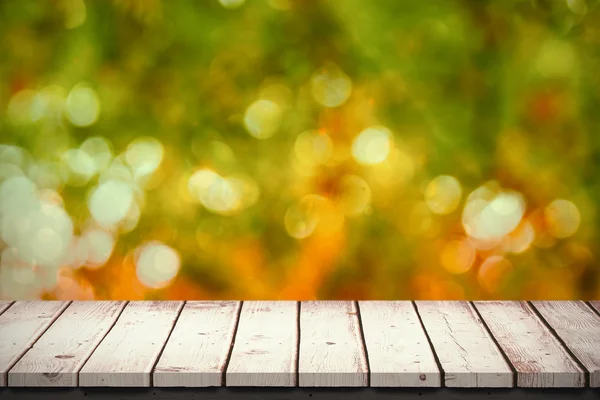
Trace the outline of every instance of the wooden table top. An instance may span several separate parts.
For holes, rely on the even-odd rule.
[[[489,301],[301,301],[134,301],[130,302],[112,301],[6,301],[0,303],[0,386],[21,387],[198,387],[220,386],[301,387],[346,387],[567,388],[600,387],[600,301]]]

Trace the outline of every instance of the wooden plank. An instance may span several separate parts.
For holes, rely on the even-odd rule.
[[[437,355],[441,366],[445,373],[444,384],[448,387],[479,387],[492,388],[513,386],[513,373],[469,302],[459,301],[416,301],[417,309]]]
[[[368,371],[365,350],[362,342],[356,304],[349,301],[305,301],[301,303],[300,324],[299,367],[299,387],[360,387],[368,385]]]
[[[562,340],[569,349],[587,370],[590,374],[590,387],[600,387],[600,317],[584,303],[580,301],[534,301],[532,303],[539,313]]]
[[[200,387],[221,386],[227,360],[231,348],[238,315],[242,303],[235,301],[191,301],[186,303],[153,373],[154,386],[165,387]]]
[[[294,301],[251,301],[244,302],[241,312],[234,345],[226,373],[226,386],[232,386],[291,387],[296,386],[297,378],[298,326],[298,303]]]
[[[371,378],[369,386],[376,387],[441,387],[441,374],[435,360],[433,352],[412,303],[408,301],[359,301],[359,308],[369,364]]]
[[[81,370],[79,376],[79,385],[87,387],[146,387],[151,385],[151,372],[166,342],[178,315],[184,303],[180,301],[134,301],[127,305],[115,325],[97,348]]]
[[[66,301],[17,301],[0,316],[0,386],[6,386],[7,382],[7,372],[25,353],[64,310],[70,303]]]
[[[7,301],[4,300],[0,301],[0,314],[1,314],[5,311],[12,305],[13,301]]]
[[[38,340],[34,345],[15,365],[8,373],[8,385],[22,387],[46,387],[50,386],[69,387],[76,387],[78,383],[78,372],[113,325],[126,303],[117,301],[78,301],[72,303],[54,323]]]
[[[479,311],[498,343],[517,372],[517,387],[557,388],[564,387],[584,387],[584,371],[573,361],[568,353],[559,342],[543,324],[527,303],[515,301],[479,301],[474,304]]]

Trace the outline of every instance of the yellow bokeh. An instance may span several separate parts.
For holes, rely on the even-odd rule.
[[[546,207],[544,211],[544,216],[550,232],[555,238],[565,238],[574,235],[577,231],[581,222],[581,217],[578,208],[573,202],[563,199],[556,199]]]
[[[429,182],[425,190],[425,201],[433,213],[444,215],[449,214],[457,208],[460,202],[462,194],[462,189],[459,181],[454,177],[445,175],[441,175]]]
[[[310,81],[312,94],[315,100],[322,105],[326,107],[337,107],[345,103],[351,95],[352,89],[352,83],[349,77],[334,63],[329,63],[314,73]]]
[[[33,299],[346,299],[512,299],[559,298],[590,299],[599,294],[598,266],[600,138],[600,114],[594,112],[600,91],[598,37],[600,14],[589,0],[505,2],[500,0],[455,2],[244,0],[171,1],[163,0],[59,1],[2,1],[2,71],[0,123],[0,300]]]
[[[468,271],[473,265],[476,255],[476,250],[472,244],[470,243],[468,239],[463,239],[461,240],[453,240],[444,245],[440,255],[440,260],[443,267],[452,274],[462,274]]]

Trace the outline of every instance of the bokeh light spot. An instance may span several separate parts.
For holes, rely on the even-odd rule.
[[[314,98],[317,102],[326,107],[338,107],[347,101],[350,96],[352,89],[352,83],[350,79],[337,65],[330,63],[325,66],[314,73],[311,79],[311,90]]]
[[[9,101],[7,111],[8,116],[13,122],[21,124],[26,123],[34,122],[40,119],[41,115],[39,111],[39,97],[37,97],[37,93],[32,90],[26,89],[20,91],[13,95]]]
[[[83,84],[78,84],[69,93],[66,102],[66,116],[73,125],[80,127],[87,127],[94,124],[98,119],[100,112],[100,101],[95,91],[90,87]]]
[[[476,190],[468,197],[467,202],[463,211],[462,222],[466,233],[473,238],[485,242],[493,242],[498,241],[503,237],[513,231],[520,223],[525,211],[525,198],[519,193],[512,190],[504,190],[500,189],[494,185],[489,184],[481,187]]]
[[[35,272],[31,263],[26,263],[18,257],[17,251],[13,248],[7,247],[2,252],[0,256],[0,299],[9,300],[30,299],[39,295],[41,288],[40,279],[39,275]]]
[[[207,169],[200,169],[192,174],[188,181],[188,189],[189,193],[194,200],[203,203],[205,202],[206,194],[209,190],[215,180],[219,179],[219,175],[215,172],[211,170]]]
[[[266,139],[271,137],[280,127],[282,115],[282,111],[278,104],[272,101],[264,99],[261,99],[251,104],[246,110],[244,118],[244,123],[247,130],[253,137],[260,139]]]
[[[443,267],[452,274],[462,274],[468,271],[472,266],[475,260],[476,250],[467,238],[460,240],[454,240],[447,243],[443,248],[440,255],[440,261]]]
[[[90,229],[83,234],[82,238],[87,248],[86,267],[93,269],[103,266],[109,259],[114,249],[115,241],[112,235],[107,231],[99,229]]]
[[[444,215],[448,214],[455,210],[459,205],[462,194],[462,189],[459,181],[454,177],[446,175],[440,175],[429,182],[425,190],[425,200],[431,211],[437,214]]]
[[[578,209],[576,205],[570,201],[563,199],[556,199],[546,207],[544,211],[544,217],[550,234],[557,238],[565,238],[574,235],[578,229],[581,221],[581,217]]]
[[[136,179],[143,179],[155,172],[162,162],[164,155],[164,148],[159,140],[152,138],[137,138],[129,144],[125,153],[125,159],[127,163],[131,168]]]
[[[392,137],[391,131],[387,128],[382,126],[374,126],[366,129],[356,136],[352,144],[352,154],[358,163],[368,165],[373,165],[381,163],[386,160],[390,152]]]
[[[112,228],[123,220],[132,206],[134,199],[133,194],[133,189],[131,185],[125,182],[116,180],[109,180],[100,184],[92,193],[88,201],[88,207],[94,220],[102,227],[108,229]]]
[[[535,231],[532,225],[529,221],[523,221],[507,238],[506,250],[513,253],[522,253],[531,247],[535,239]]]
[[[34,113],[36,120],[40,120],[43,118],[53,123],[57,123],[62,117],[65,110],[67,95],[66,90],[61,86],[52,84],[43,88],[36,96],[36,98],[33,104],[32,112]]]
[[[217,213],[226,214],[237,210],[241,201],[241,197],[236,184],[228,179],[218,176],[218,178],[214,180],[208,190],[203,194],[203,205],[209,210]]]
[[[305,196],[297,203],[290,206],[286,212],[284,219],[284,224],[287,231],[290,236],[299,239],[305,238],[309,236],[315,231],[320,219],[319,209],[321,205],[325,200],[322,196],[311,194]]]
[[[0,162],[5,163],[12,164],[19,167],[23,169],[28,163],[30,157],[27,151],[20,147],[11,145],[0,144]]]
[[[71,241],[63,258],[60,265],[67,267],[67,266],[73,269],[77,269],[84,265],[87,259],[88,255],[88,249],[86,241],[80,237],[74,236]]]
[[[258,200],[260,196],[260,190],[258,185],[253,179],[248,176],[242,175],[236,175],[227,178],[232,185],[235,189],[239,197],[239,209],[244,209],[250,207],[255,204]]]
[[[68,149],[62,156],[62,168],[61,173],[63,180],[74,186],[81,186],[87,184],[92,177],[97,173],[97,166],[94,159],[86,152],[80,149]]]
[[[289,87],[284,84],[283,83],[271,80],[266,81],[270,83],[265,83],[258,96],[261,99],[265,99],[273,102],[279,105],[282,109],[290,106],[292,102],[293,98],[293,94]]]
[[[303,163],[310,165],[317,165],[326,163],[331,157],[333,150],[333,143],[331,139],[327,134],[314,130],[302,132],[297,138],[294,145],[296,157]]]
[[[127,213],[122,221],[119,226],[119,232],[124,233],[130,232],[135,229],[139,222],[141,215],[142,211],[140,206],[137,201],[133,201],[131,206]]]
[[[98,170],[101,171],[105,169],[109,166],[112,159],[113,158],[112,147],[109,141],[102,137],[89,137],[81,144],[80,149],[88,154],[94,161]]]
[[[58,189],[62,183],[61,178],[59,175],[59,166],[51,163],[45,162],[41,162],[31,166],[28,170],[28,174],[30,178],[39,188]]]
[[[99,178],[99,182],[102,183],[113,180],[121,181],[125,182],[129,184],[134,184],[134,178],[131,170],[124,162],[121,158],[123,157],[119,157],[114,159],[110,164],[107,169],[103,171]]]
[[[2,237],[5,243],[15,249],[20,259],[28,263],[34,263],[43,268],[54,268],[58,266],[67,250],[73,235],[73,224],[70,217],[60,204],[51,203],[37,198],[37,193],[31,193],[26,185],[20,186],[12,185],[14,189],[18,190],[11,198],[7,199],[0,192],[0,199],[9,201],[2,203]]]
[[[45,227],[38,230],[36,234],[32,238],[32,247],[36,248],[36,252],[39,254],[39,258],[46,260],[58,260],[65,247],[59,234],[51,228]]]
[[[492,294],[497,292],[500,288],[501,285],[511,272],[513,269],[512,263],[504,257],[498,255],[494,255],[487,258],[481,265],[478,272],[477,277],[479,283],[487,292]]]
[[[223,177],[212,170],[206,169],[201,169],[192,174],[188,181],[188,192],[193,200],[201,204],[208,210],[221,215],[232,215],[255,204],[259,197],[260,192],[257,184],[251,178],[244,176]]]
[[[154,289],[159,289],[168,286],[178,273],[180,268],[181,261],[178,252],[172,248],[160,242],[150,242],[141,247],[135,261],[137,276],[141,283],[147,287]]]

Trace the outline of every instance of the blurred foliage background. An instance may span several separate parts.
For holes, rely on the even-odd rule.
[[[339,0],[21,0],[0,2],[0,210],[1,234],[0,297],[8,299],[566,299],[600,299],[598,200],[600,189],[600,0]]]

